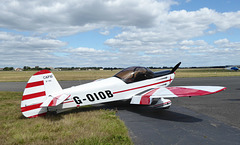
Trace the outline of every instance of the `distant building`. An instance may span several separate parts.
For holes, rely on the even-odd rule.
[[[3,71],[4,68],[0,68],[0,71]]]
[[[15,68],[15,71],[22,71],[24,69],[20,68]]]

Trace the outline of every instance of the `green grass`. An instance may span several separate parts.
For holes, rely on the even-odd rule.
[[[176,77],[182,78],[185,77],[225,77],[236,76],[240,76],[240,71],[232,71],[226,70],[222,68],[198,68],[196,69],[178,69],[176,73]]]
[[[114,71],[106,70],[93,70],[89,71],[53,71],[53,73],[57,79],[57,80],[61,81],[62,80],[95,80],[97,79],[110,77],[117,73],[117,72],[121,70],[112,70]],[[240,71],[236,72],[223,69],[215,69],[209,68],[207,69],[178,69],[176,73],[176,77],[182,78],[183,77],[216,77],[235,76],[240,76]],[[0,82],[13,82],[24,81],[28,81],[29,79],[36,71],[23,71],[19,72],[13,71],[0,71]],[[155,71],[160,71],[159,69],[157,70],[152,70]]]
[[[47,114],[47,116],[43,117],[34,118],[28,119],[22,116],[20,109],[20,104],[22,93],[16,92],[0,92],[0,107],[1,105],[0,114],[0,143],[3,144],[133,144],[128,134],[127,129],[122,121],[115,115],[116,111],[114,110],[110,110],[100,109],[92,107],[85,107],[77,109],[64,113],[55,115]]]

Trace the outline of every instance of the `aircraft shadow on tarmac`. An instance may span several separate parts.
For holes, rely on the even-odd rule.
[[[179,122],[187,122],[189,123],[200,122],[203,120],[193,116],[181,113],[179,113],[179,108],[176,108],[172,106],[170,109],[162,109],[154,108],[146,106],[135,105],[131,105],[129,101],[116,101],[118,102],[114,102],[102,104],[93,105],[92,107],[82,107],[75,109],[70,110],[62,113],[57,114],[54,112],[48,112],[46,116],[43,116],[45,119],[53,121],[57,121],[63,119],[63,116],[68,114],[71,113],[75,113],[89,111],[104,109],[111,109],[119,111],[124,110],[138,114],[139,114],[142,116],[153,118],[157,119],[164,120]],[[28,119],[22,115],[18,118],[21,119]]]
[[[139,114],[142,116],[158,119],[163,120],[173,121],[178,122],[200,122],[203,120],[193,116],[177,112],[181,108],[179,108],[171,107],[173,108],[172,110],[170,106],[170,109],[162,109],[145,106],[139,105],[131,105],[130,102],[126,101],[119,101],[117,102],[105,104],[105,106],[113,109],[115,108],[120,111],[122,110],[126,110],[134,113]],[[181,109],[183,109],[182,107]]]

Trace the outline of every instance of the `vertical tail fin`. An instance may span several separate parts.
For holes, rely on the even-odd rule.
[[[21,110],[24,116],[30,118],[41,116],[45,115],[47,111],[47,107],[42,107],[43,102],[47,100],[48,96],[50,96],[62,94],[62,89],[61,87],[54,76],[50,71],[46,70],[41,70],[33,75],[29,80],[24,91],[21,103]]]

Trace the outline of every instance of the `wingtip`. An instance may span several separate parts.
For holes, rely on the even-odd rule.
[[[222,88],[215,92],[213,93],[217,93],[223,91],[224,91],[228,88],[225,87],[222,87]]]
[[[222,91],[226,90],[228,88],[224,87],[223,87]]]

